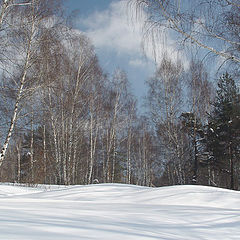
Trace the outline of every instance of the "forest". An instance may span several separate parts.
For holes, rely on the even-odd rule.
[[[228,0],[186,1],[164,0],[129,0],[129,8],[134,8],[137,14],[141,14],[142,9],[146,10],[149,16],[145,25],[147,34],[151,35],[163,27],[178,34],[179,46],[186,48],[199,48],[208,53],[213,57],[221,59],[221,64],[210,72],[201,54],[189,56],[189,67],[185,67],[181,59],[172,60],[168,53],[164,53],[154,72],[146,80],[147,94],[144,100],[144,106],[139,106],[137,99],[130,90],[130,81],[124,69],[116,68],[114,74],[109,74],[101,67],[93,45],[88,37],[71,26],[71,22],[64,12],[62,0],[0,0],[0,7],[0,119],[0,138],[1,142],[0,165],[0,181],[32,184],[52,184],[73,185],[92,184],[96,178],[100,183],[123,183],[147,186],[162,186],[194,184],[220,187],[236,190],[240,189],[240,96],[239,87],[240,40],[240,2]],[[155,38],[146,44],[153,44],[159,39]],[[204,12],[205,22],[200,18]],[[202,7],[196,8],[196,4]]]

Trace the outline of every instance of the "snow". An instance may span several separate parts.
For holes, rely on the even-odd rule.
[[[240,192],[217,188],[200,186],[177,186],[157,188],[152,188],[119,184],[101,184],[82,186],[40,186],[33,188],[1,184],[0,189],[0,239],[9,240],[21,239],[26,240],[91,240],[95,239],[110,240],[152,240],[161,239],[165,240],[214,239],[240,239]]]

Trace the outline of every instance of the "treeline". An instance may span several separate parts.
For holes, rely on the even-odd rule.
[[[0,45],[1,83],[0,93],[1,131],[0,180],[4,181],[36,184],[40,183],[51,184],[91,184],[95,178],[101,183],[116,182],[152,186],[158,186],[178,184],[200,184],[238,189],[239,185],[239,132],[240,124],[239,91],[233,78],[227,72],[221,76],[216,87],[208,80],[208,74],[200,61],[192,60],[189,69],[185,69],[180,61],[173,62],[165,55],[152,78],[147,80],[148,92],[145,103],[146,114],[140,115],[137,109],[137,102],[130,90],[127,74],[118,68],[113,75],[106,74],[99,64],[93,46],[87,37],[70,27],[61,7],[61,1],[53,0],[1,1],[0,28],[1,41]]]
[[[240,170],[239,166],[240,134],[240,95],[239,90],[234,80],[228,73],[224,73],[217,81],[217,86],[215,86],[209,81],[207,73],[202,63],[198,61],[191,61],[190,66],[188,71],[184,71],[181,62],[174,63],[165,57],[156,72],[155,76],[148,81],[149,88],[147,101],[150,111],[151,119],[156,130],[157,144],[161,150],[159,160],[164,166],[162,175],[159,180],[159,185],[192,184],[197,184],[235,189],[239,188],[239,178]]]
[[[93,47],[87,37],[69,27],[62,13],[60,1],[52,0],[39,0],[19,1],[1,1],[1,14],[0,18],[1,42],[0,50],[1,58],[1,89],[0,93],[1,129],[2,150],[0,158],[1,170],[1,181],[13,181],[31,183],[70,184],[89,184],[96,178],[101,182],[116,182],[135,183],[143,185],[150,185],[152,181],[153,144],[154,138],[151,127],[147,124],[144,117],[137,117],[136,99],[129,91],[129,84],[126,74],[117,68],[113,76],[108,76],[100,67]]]

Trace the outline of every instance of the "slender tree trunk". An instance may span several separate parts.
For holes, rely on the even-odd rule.
[[[72,184],[76,184],[76,169],[77,165],[76,161],[77,149],[77,145],[76,140],[74,137],[73,152],[73,156],[72,171]]]
[[[103,149],[102,154],[102,159],[103,163],[102,164],[103,178],[103,183],[106,183],[106,157],[104,149],[105,149],[104,145],[103,136],[102,139],[102,151]]]
[[[141,136],[140,136],[138,140],[138,159],[139,163],[138,172],[138,184],[143,185],[143,166],[142,151]]]
[[[127,166],[128,172],[127,170],[128,174],[128,184],[131,184],[131,139],[132,135],[131,137],[132,134],[131,127],[130,127],[128,135],[127,148],[127,162],[128,168]]]
[[[211,166],[212,165],[208,164],[208,186],[211,186]]]
[[[47,163],[46,148],[46,127],[44,123],[43,128],[43,153],[44,169],[44,182],[46,185],[47,181]]]
[[[30,155],[31,171],[31,182],[33,185],[34,181],[34,146],[33,148],[34,140],[34,136],[33,121],[34,121],[33,116],[33,109],[30,111],[32,111],[31,122],[31,135],[30,150]]]
[[[33,39],[33,35],[35,30],[35,23],[33,18],[32,23],[31,30],[31,34],[29,40],[27,44],[27,49],[24,67],[23,69],[23,73],[21,78],[16,100],[14,109],[11,121],[6,138],[1,151],[0,156],[0,168],[4,160],[6,153],[14,128],[17,121],[18,110],[19,106],[22,96],[25,83],[28,69],[30,64],[31,50],[32,43]]]
[[[193,184],[197,184],[197,180],[198,168],[198,161],[197,154],[198,152],[197,147],[197,143],[195,135],[194,138],[194,143],[193,141],[194,145],[194,162],[193,173],[192,182]]]
[[[110,182],[110,162],[111,146],[111,133],[109,133],[108,134],[109,130],[107,130],[107,153],[106,168],[106,181],[107,183]]]
[[[61,157],[59,149],[59,145],[60,141],[58,141],[58,137],[56,127],[56,121],[54,121],[53,110],[51,96],[51,90],[52,89],[48,88],[48,95],[50,107],[50,115],[51,125],[53,133],[54,150],[55,158],[56,165],[55,184],[59,184],[57,183],[61,182]]]
[[[90,158],[89,169],[88,180],[88,184],[92,183],[91,182],[92,177],[93,165],[94,148],[93,139],[93,115],[91,111],[90,122]]]
[[[20,183],[21,179],[21,142],[20,142],[16,145],[17,151],[17,182]]]
[[[111,182],[114,183],[115,179],[115,173],[116,165],[115,167],[116,163],[116,137],[114,132],[113,139],[113,154],[112,169],[112,178]]]
[[[170,185],[172,185],[171,177],[171,173],[169,164],[168,162],[167,169],[168,181],[168,185],[172,186]]]
[[[91,120],[91,126],[92,124],[90,134],[91,135],[90,138],[91,145],[90,150],[90,164],[89,169],[88,184],[90,184],[92,179],[93,171],[94,162],[94,158],[96,150],[97,139],[98,135],[98,126],[96,123],[95,130],[95,137],[93,137],[93,120],[92,118]],[[91,119],[92,117],[92,116],[91,114]]]
[[[147,186],[147,179],[148,171],[147,173],[148,169],[147,166],[146,151],[146,145],[145,132],[143,135],[143,155],[144,171],[144,186]]]
[[[234,190],[234,173],[233,162],[232,147],[230,142],[229,148],[229,152],[230,166],[230,189]]]
[[[68,169],[67,164],[67,138],[68,140],[67,133],[67,124],[65,120],[64,109],[63,96],[63,92],[61,95],[61,146],[62,164],[62,176],[63,184],[68,185],[68,181],[67,172]]]

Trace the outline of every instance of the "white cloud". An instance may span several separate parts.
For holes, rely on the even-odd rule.
[[[146,57],[144,61],[142,44],[143,34],[142,30],[144,23],[147,18],[146,13],[142,12],[137,19],[131,18],[131,12],[129,15],[129,9],[127,5],[127,1],[119,1],[110,3],[109,8],[103,11],[97,11],[90,15],[84,19],[79,19],[79,24],[84,26],[87,30],[86,33],[97,49],[103,49],[106,51],[113,51],[119,55],[124,55],[129,57],[129,66],[142,67],[146,59],[152,62],[160,62],[161,59],[164,53],[167,53],[172,60],[176,61],[184,58],[182,53],[176,50],[176,44],[170,37],[167,31],[160,31],[154,36],[158,38],[157,44],[154,47],[151,43],[152,38],[144,44],[144,53]],[[183,62],[186,62],[185,58]]]
[[[117,53],[122,54],[122,53],[126,54],[127,53],[131,55],[134,54],[141,54],[141,48],[140,50],[141,40],[141,28],[140,23],[133,28],[132,24],[130,23],[126,9],[126,2],[121,1],[119,2],[112,2],[107,10],[100,12],[96,12],[91,15],[86,19],[80,19],[81,23],[88,29],[87,34],[93,42],[96,47],[107,48],[114,49]]]

